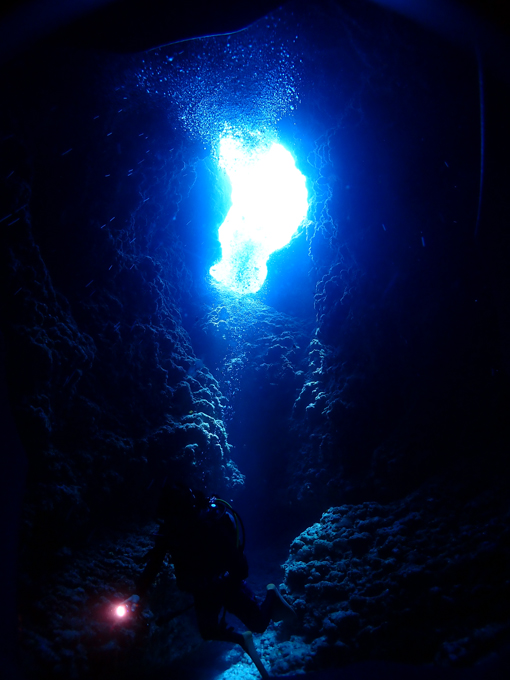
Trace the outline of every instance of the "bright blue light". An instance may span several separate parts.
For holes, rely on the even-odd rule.
[[[271,253],[287,244],[305,218],[308,210],[308,197],[305,178],[296,167],[292,155],[281,144],[273,143],[256,147],[243,145],[239,139],[227,136],[220,139],[219,156],[220,166],[227,172],[232,188],[231,200],[232,205],[218,233],[222,249],[222,260],[210,268],[210,274],[216,281],[241,294],[256,293],[261,287],[267,275],[267,261]]]

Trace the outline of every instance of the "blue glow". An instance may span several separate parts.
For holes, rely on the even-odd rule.
[[[218,231],[222,250],[222,260],[210,268],[210,274],[216,281],[241,294],[256,293],[263,284],[267,274],[267,261],[271,253],[281,248],[288,243],[306,217],[308,206],[308,196],[305,177],[296,167],[292,155],[280,143],[270,143],[254,145],[243,144],[238,138],[227,136],[221,138],[219,148],[219,163],[228,175],[232,189],[231,199],[232,204],[225,220]]]

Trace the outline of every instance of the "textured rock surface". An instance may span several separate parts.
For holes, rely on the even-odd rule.
[[[63,675],[98,673],[99,666],[114,671],[120,651],[135,637],[130,628],[113,630],[109,621],[94,619],[107,599],[133,587],[133,556],[150,547],[150,540],[138,539],[138,528],[129,539],[126,522],[149,523],[165,478],[186,479],[189,484],[225,495],[243,484],[243,477],[232,460],[223,417],[226,400],[210,370],[196,357],[178,307],[192,279],[182,259],[182,247],[177,234],[168,233],[168,211],[176,210],[193,179],[193,150],[185,173],[182,141],[175,139],[175,156],[145,170],[137,169],[137,191],[121,183],[120,176],[132,176],[133,158],[124,158],[118,139],[127,134],[134,120],[101,122],[86,144],[86,132],[58,127],[73,108],[71,97],[53,109],[44,97],[36,106],[43,111],[39,130],[26,123],[27,112],[7,120],[2,149],[3,190],[2,255],[2,327],[7,347],[8,379],[16,421],[30,466],[23,515],[20,567],[20,609],[24,660],[28,674],[46,673]],[[78,147],[61,154],[46,148],[41,134],[60,141],[73,134]],[[125,539],[103,539],[103,533],[122,526]],[[119,136],[109,149],[101,148],[111,129]],[[114,179],[108,190],[97,183],[105,167],[109,170],[102,182]],[[80,113],[83,126],[95,120],[87,109]],[[189,648],[186,641],[173,644],[176,655]],[[179,607],[179,595],[169,588],[169,599]],[[108,553],[112,552],[120,557],[116,572]],[[46,96],[50,101],[58,90],[56,83]],[[161,197],[163,177],[169,182]],[[150,653],[155,669],[157,652]],[[147,135],[137,144],[147,146]]]
[[[293,404],[303,385],[307,351],[312,330],[311,321],[288,315],[258,301],[240,300],[222,293],[200,315],[200,322],[190,332],[196,352],[212,370],[226,399],[226,407],[223,414],[234,456],[246,477],[247,503],[243,505],[242,494],[238,501],[250,526],[252,541],[256,532],[261,532],[267,542],[266,522],[271,522],[275,529],[288,513],[287,472],[299,443],[289,430]]]
[[[217,383],[203,363],[199,368],[188,335],[180,323],[180,314],[172,301],[172,292],[162,264],[152,257],[134,253],[128,257],[118,249],[105,281],[90,280],[74,306],[53,288],[52,279],[34,239],[28,209],[14,204],[11,211],[22,215],[9,229],[10,245],[6,265],[8,281],[7,313],[11,322],[5,334],[11,348],[9,368],[14,391],[19,400],[18,417],[24,443],[35,464],[30,468],[39,489],[51,480],[60,489],[55,494],[41,493],[52,496],[50,513],[66,513],[66,496],[72,496],[71,505],[77,511],[83,494],[109,504],[111,495],[117,499],[125,476],[137,476],[141,489],[157,475],[169,474],[174,463],[196,483],[221,486],[229,480],[242,481],[231,461],[222,418],[222,396]],[[103,231],[100,236],[106,241],[121,236]],[[20,199],[31,200],[27,188]],[[72,517],[73,527],[82,518]],[[47,524],[49,517],[40,517],[41,523]]]
[[[300,617],[309,649],[307,665],[312,668],[374,658],[418,664],[435,662],[441,665],[468,665],[477,661],[507,639],[510,629],[508,610],[509,598],[510,536],[508,528],[509,505],[504,488],[480,490],[472,496],[452,479],[450,489],[433,484],[401,501],[385,505],[373,502],[331,508],[314,524],[293,541],[285,568],[285,584]],[[494,512],[495,497],[498,501],[498,512]]]
[[[30,613],[30,624],[24,632],[25,671],[29,676],[68,677],[108,677],[121,673],[141,678],[148,672],[155,673],[167,667],[177,658],[198,647],[201,641],[189,611],[192,599],[177,590],[172,566],[166,562],[153,589],[150,610],[144,605],[143,614],[130,615],[120,621],[115,615],[114,607],[132,594],[134,579],[140,574],[144,564],[144,557],[153,544],[153,534],[157,529],[157,524],[132,528],[127,532],[98,536],[88,547],[73,550],[63,545],[58,552],[58,561],[50,581],[37,589],[37,600]],[[25,584],[25,594],[31,587]]]

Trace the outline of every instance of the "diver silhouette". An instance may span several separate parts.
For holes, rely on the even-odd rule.
[[[248,565],[244,550],[245,537],[243,524],[238,514],[229,503],[213,496],[208,498],[200,491],[176,484],[165,484],[158,506],[159,529],[153,549],[146,556],[147,561],[144,571],[136,583],[136,594],[127,601],[138,602],[140,596],[144,597],[161,568],[165,557],[168,552],[174,565],[178,589],[193,595],[199,631],[204,640],[226,641],[239,644],[250,657],[263,677],[269,677],[254,647],[252,633],[263,633],[271,621],[292,620],[296,613],[283,598],[274,584],[268,584],[264,601],[261,606],[246,583]],[[249,629],[242,634],[226,624],[225,615],[227,611],[236,617]]]

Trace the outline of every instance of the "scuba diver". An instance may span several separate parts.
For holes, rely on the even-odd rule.
[[[165,556],[168,552],[174,565],[178,589],[193,595],[199,631],[203,639],[238,643],[250,657],[263,677],[269,677],[254,647],[252,632],[263,633],[271,621],[292,620],[296,613],[283,598],[274,584],[268,584],[264,602],[260,605],[247,585],[248,565],[244,550],[245,538],[242,520],[229,503],[213,496],[209,498],[199,491],[175,484],[165,484],[158,506],[159,529],[153,549],[148,553],[145,569],[136,583],[136,593],[125,602],[135,607],[145,595],[161,568]],[[224,622],[227,610],[237,617],[249,629],[243,633],[238,632]]]

